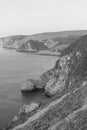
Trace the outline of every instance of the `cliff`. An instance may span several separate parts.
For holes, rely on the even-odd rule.
[[[37,80],[28,80],[30,84],[29,85],[33,84],[34,89],[39,88],[40,89],[44,89],[44,93],[49,96],[50,96],[48,101],[43,102],[39,104],[41,105],[34,104],[39,107],[36,109],[29,109],[32,107],[28,106],[28,113],[27,115],[25,111],[23,115],[18,114],[20,115],[19,116],[15,121],[11,127],[8,129],[19,130],[82,130],[86,130],[87,128],[87,35],[80,37],[74,44],[73,44],[63,51],[62,55],[58,60],[56,63],[54,68],[48,71],[41,75],[41,77]],[[27,106],[26,105],[25,110],[27,110]],[[38,83],[39,83],[39,87],[38,88]],[[29,90],[27,91],[31,91],[33,90]]]
[[[16,35],[3,38],[0,39],[3,44],[4,49],[5,48],[12,49],[16,49],[17,51],[24,52],[34,52],[36,54],[45,55],[43,54],[50,55],[60,55],[62,50],[63,50],[71,44],[75,42],[80,37],[85,34],[87,34],[87,31],[85,30],[81,30],[83,31],[69,31],[59,32],[47,33],[43,33],[32,35]]]

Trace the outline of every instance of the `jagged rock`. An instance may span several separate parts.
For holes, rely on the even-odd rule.
[[[43,89],[45,87],[45,83],[42,79],[41,81],[41,78],[37,78],[39,79],[33,79],[32,81],[34,85],[35,89]]]
[[[48,81],[53,78],[56,74],[54,67],[53,69],[49,70],[41,75],[38,79],[29,79],[24,83],[23,84],[21,88],[22,93],[23,92],[26,92],[31,91],[35,89],[44,89]]]
[[[37,80],[33,80],[35,87],[36,88],[40,89],[44,89],[48,81],[53,78],[55,73],[54,70],[55,69],[50,69],[52,70],[49,70],[41,75]]]
[[[23,107],[21,107],[19,111],[19,116],[21,114],[25,114],[30,113],[35,110],[38,109],[40,104],[35,102],[33,103],[32,103],[28,105],[23,105]]]
[[[35,89],[33,81],[30,79],[28,80],[24,83],[22,84],[21,91],[24,92],[30,91]]]
[[[67,63],[70,59],[70,56],[66,55],[66,56],[61,57],[58,62],[58,67],[56,64],[57,69],[56,70],[57,74],[56,72],[56,77],[48,81],[46,85],[45,90],[46,95],[51,96],[55,95],[58,91],[59,94],[63,89],[65,86],[67,78],[67,74],[69,73],[69,68]],[[57,71],[58,69],[58,73]]]
[[[62,57],[57,61],[59,62],[56,62],[55,68],[52,69],[42,74],[37,80],[33,79],[30,79],[25,82],[21,88],[21,91],[30,91],[36,89],[45,89],[46,96],[47,95],[51,96],[53,95],[57,93],[55,92],[62,90],[65,84],[66,78],[67,80],[67,75],[69,71],[68,70],[68,63],[67,63],[70,59],[71,57],[68,55]]]
[[[43,89],[45,87],[46,83],[41,80],[38,79],[37,81],[36,79],[35,88],[39,89]]]
[[[50,96],[54,95],[57,90],[56,86],[54,89],[54,87],[56,83],[56,79],[52,79],[48,81],[45,88],[45,94],[49,96]]]
[[[24,83],[23,84],[21,88],[21,91],[24,92],[33,91],[31,90],[39,89],[43,89],[46,84],[46,83],[39,79],[35,80],[36,79],[29,79]]]
[[[56,94],[57,92],[60,93],[61,93],[61,92],[63,89],[65,84],[64,83],[64,82],[54,80],[56,79],[51,79],[47,84],[45,88],[45,94],[48,96],[52,96]]]

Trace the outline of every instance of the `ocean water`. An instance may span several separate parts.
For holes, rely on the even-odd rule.
[[[59,58],[56,57],[46,56],[32,55],[34,54],[24,53],[16,52],[15,50],[11,50],[0,48],[0,126],[1,126],[9,124],[9,123],[18,112],[19,108],[24,104],[29,104],[30,102],[37,101],[41,101],[46,99],[42,91],[41,91],[37,93],[31,93],[28,95],[23,95],[20,90],[22,83],[28,78],[36,78],[41,74],[47,70],[51,68],[55,65],[55,61]]]

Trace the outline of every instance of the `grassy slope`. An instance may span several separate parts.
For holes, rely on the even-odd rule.
[[[4,47],[9,48],[15,48],[21,50],[26,50],[28,47],[28,42],[33,50],[33,48],[40,51],[41,50],[47,49],[60,51],[67,47],[68,45],[73,43],[81,36],[85,34],[87,34],[87,30],[82,30],[80,31],[71,31],[55,32],[47,33],[43,33],[32,35],[27,36],[21,35],[16,36],[16,35],[3,38],[2,37],[3,44],[4,42]],[[47,45],[43,44],[46,43],[47,43]]]

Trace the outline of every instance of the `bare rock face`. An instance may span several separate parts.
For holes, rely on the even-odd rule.
[[[34,86],[34,82],[33,84],[32,79],[27,80],[25,83],[24,82],[21,88],[22,93],[24,91],[25,92],[30,91],[35,89]]]
[[[26,82],[22,84],[21,91],[23,92],[27,92],[37,89],[44,89],[48,81],[54,77],[55,73],[55,68],[54,68],[50,70],[49,70],[41,75],[38,79],[27,79],[27,81]]]
[[[56,79],[52,79],[48,81],[45,88],[45,94],[48,96],[54,95],[57,89],[56,86],[54,90],[54,87],[56,83]]]
[[[37,89],[43,89],[46,84],[45,82],[40,79],[35,80],[37,79],[29,79],[24,83],[22,84],[21,91],[23,92],[27,92]]]
[[[32,81],[34,85],[35,89],[43,89],[45,85],[45,83],[40,79],[35,80],[37,79],[33,79]]]
[[[54,95],[58,92],[59,93],[63,90],[64,86],[64,83],[61,83],[61,81],[55,81],[55,79],[50,79],[52,80],[49,80],[45,88],[45,94],[48,96],[53,96]]]
[[[60,93],[61,93],[61,92],[64,88],[66,83],[67,77],[69,71],[68,67],[68,63],[67,63],[70,59],[71,58],[67,55],[61,58],[60,59],[58,65],[58,69],[57,67],[58,71],[58,74],[57,72],[56,77],[48,81],[46,85],[45,90],[46,95],[51,96],[55,95],[57,92]]]
[[[60,57],[60,58],[56,64],[54,68],[42,74],[37,80],[33,79],[30,79],[25,82],[21,88],[21,91],[26,91],[24,92],[29,91],[31,91],[35,89],[43,89],[45,90],[45,94],[49,96],[55,95],[56,93],[62,91],[66,83],[68,72],[69,74],[69,67],[68,63],[71,58],[69,55],[65,55],[67,56]]]
[[[40,104],[35,102],[32,103],[28,105],[24,105],[24,106],[20,108],[19,112],[19,116],[21,114],[26,114],[30,113],[35,110],[38,109]]]

